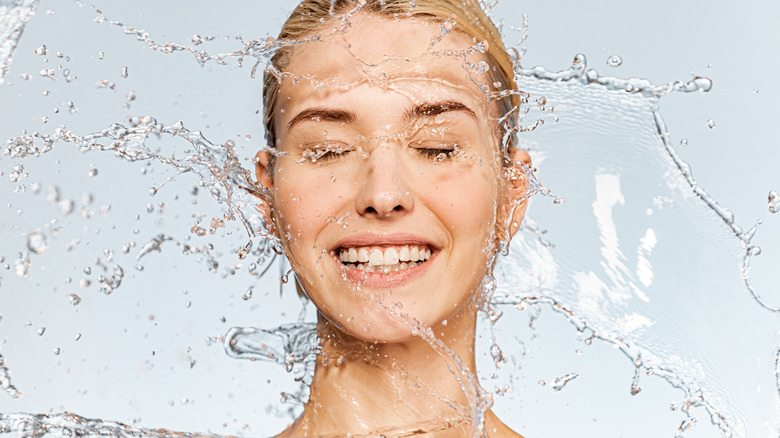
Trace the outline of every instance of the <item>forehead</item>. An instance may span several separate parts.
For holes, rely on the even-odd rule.
[[[415,17],[396,19],[361,13],[352,17],[347,26],[336,20],[326,23],[312,40],[293,47],[280,86],[280,102],[283,108],[310,104],[307,100],[324,101],[357,88],[368,86],[399,91],[413,100],[430,100],[430,94],[448,98],[457,96],[462,100],[468,100],[477,107],[485,106],[486,96],[479,84],[487,84],[487,75],[469,67],[484,63],[486,56],[474,50],[471,38],[459,31],[443,33],[441,24],[430,19]]]

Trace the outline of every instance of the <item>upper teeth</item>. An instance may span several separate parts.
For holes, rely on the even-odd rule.
[[[339,253],[339,258],[343,263],[356,264],[357,268],[377,267],[380,271],[395,270],[401,267],[405,268],[410,262],[416,263],[427,261],[431,256],[431,250],[426,246],[402,246],[398,247],[376,247],[342,248]]]

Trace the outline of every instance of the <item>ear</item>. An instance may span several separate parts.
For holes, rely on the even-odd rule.
[[[261,202],[256,206],[257,210],[261,215],[265,225],[270,233],[278,236],[273,216],[273,205],[271,192],[274,186],[271,164],[272,156],[272,152],[265,150],[260,150],[256,155],[255,160],[256,164],[255,169],[258,182],[267,190],[265,194],[258,193],[257,195]]]
[[[527,192],[529,181],[529,177],[528,173],[531,166],[531,159],[527,151],[521,149],[509,148],[507,151],[507,157],[512,161],[505,169],[505,174],[507,178],[507,184],[505,192],[507,196],[506,202],[507,214],[511,214],[511,221],[509,221],[509,230],[506,236],[509,241],[518,230],[525,214],[528,205]],[[506,245],[510,244],[507,240]]]
[[[272,169],[269,167],[272,159],[272,152],[265,150],[260,150],[256,155],[256,176],[259,183],[267,189],[272,190],[274,186],[273,180]]]

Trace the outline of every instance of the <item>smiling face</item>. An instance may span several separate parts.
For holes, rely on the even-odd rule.
[[[399,342],[412,337],[410,328],[391,314],[404,313],[428,327],[438,327],[446,320],[457,320],[462,313],[474,314],[474,302],[495,250],[497,217],[503,203],[502,157],[496,127],[497,107],[476,84],[489,80],[479,69],[464,69],[464,60],[476,66],[485,60],[467,35],[452,31],[431,47],[431,42],[440,36],[442,25],[426,20],[409,18],[397,21],[359,13],[345,32],[329,32],[326,24],[321,39],[296,46],[284,71],[275,119],[278,154],[271,165],[266,154],[258,154],[258,179],[273,192],[273,221],[301,284],[323,316],[350,335],[371,342]]]

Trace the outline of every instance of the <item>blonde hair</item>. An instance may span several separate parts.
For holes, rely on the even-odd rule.
[[[264,104],[264,121],[268,146],[275,147],[276,138],[274,116],[277,105],[281,78],[280,74],[289,63],[290,53],[295,43],[303,41],[319,32],[328,20],[361,12],[390,18],[423,17],[442,23],[453,22],[455,30],[466,34],[474,39],[486,56],[489,67],[491,97],[497,97],[502,116],[498,128],[502,138],[508,131],[509,135],[504,141],[506,147],[514,146],[517,121],[517,110],[520,100],[514,78],[514,63],[504,45],[499,31],[480,5],[479,0],[304,0],[298,5],[284,24],[277,40],[281,47],[270,60],[274,69],[266,69],[264,76],[263,98]],[[502,92],[496,92],[495,82],[501,85]]]

